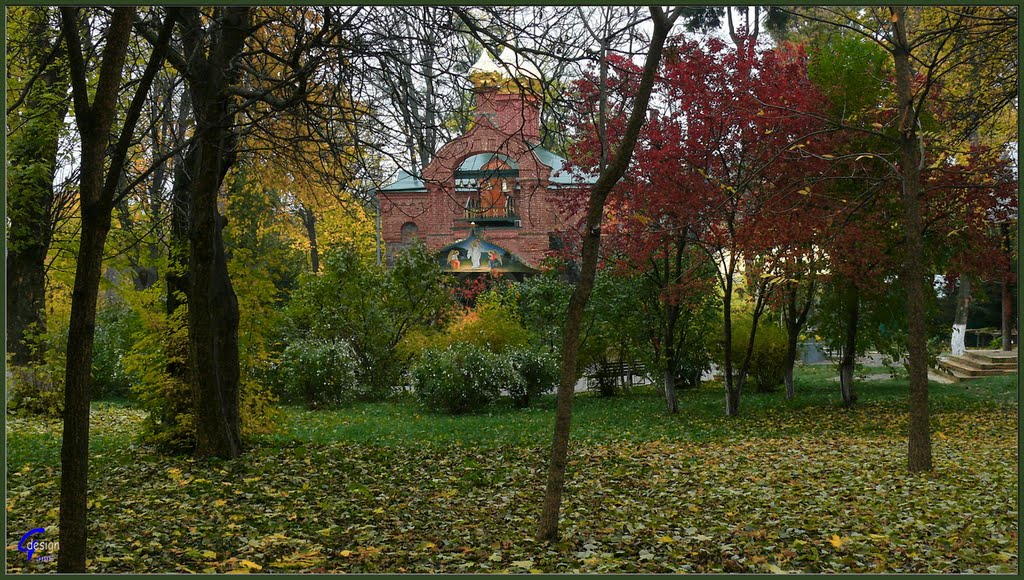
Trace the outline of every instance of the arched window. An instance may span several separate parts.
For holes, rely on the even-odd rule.
[[[401,227],[401,244],[408,244],[418,237],[418,226],[413,222],[406,222]]]
[[[516,205],[516,196],[519,189],[519,168],[516,161],[504,154],[494,153],[482,153],[471,156],[464,160],[455,173],[456,191],[466,192],[467,196],[464,206],[465,212],[464,220],[476,222],[480,226],[511,226],[518,223],[518,215]]]

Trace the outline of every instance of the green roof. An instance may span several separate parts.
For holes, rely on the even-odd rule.
[[[531,150],[543,164],[551,168],[550,182],[552,186],[560,186],[595,183],[597,179],[596,175],[585,174],[576,170],[565,169],[567,160],[548,150],[538,146]]]
[[[500,176],[518,174],[519,166],[515,161],[506,155],[498,153],[481,153],[467,157],[455,172],[457,191],[459,182],[468,178]],[[541,163],[551,168],[549,178],[550,186],[555,188],[583,184],[594,184],[598,176],[566,168],[567,161],[558,155],[539,146],[534,146],[531,150],[538,158]],[[423,181],[400,168],[394,182],[377,190],[384,193],[397,192],[426,192]],[[511,168],[506,170],[483,170],[484,165],[496,158],[504,162]]]
[[[422,192],[426,190],[422,181],[404,170],[399,169],[396,181],[379,189],[382,192]]]

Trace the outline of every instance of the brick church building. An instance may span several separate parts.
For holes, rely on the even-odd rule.
[[[510,273],[518,277],[536,272],[541,260],[558,242],[558,232],[566,230],[566,221],[558,209],[558,199],[570,189],[594,182],[593,176],[581,176],[563,168],[566,160],[540,146],[539,71],[508,48],[494,62],[485,51],[469,72],[475,96],[474,122],[468,132],[444,145],[419,177],[400,171],[395,182],[378,190],[382,238],[390,256],[418,238],[435,254],[442,269],[459,275],[495,271]]]

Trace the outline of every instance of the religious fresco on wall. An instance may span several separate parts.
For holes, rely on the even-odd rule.
[[[514,254],[504,248],[478,237],[474,228],[467,238],[462,239],[442,248],[437,254],[439,263],[443,271],[458,273],[487,272],[531,273],[538,271],[524,263]]]

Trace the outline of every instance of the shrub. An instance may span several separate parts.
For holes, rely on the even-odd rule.
[[[755,339],[755,346],[749,372],[749,379],[756,392],[773,392],[784,382],[786,362],[787,340],[786,331],[778,325],[772,324],[760,324]],[[744,340],[748,339],[749,333],[744,336]]]
[[[512,310],[496,302],[483,304],[457,319],[445,329],[444,336],[440,338],[438,346],[459,343],[467,343],[499,354],[510,348],[525,346],[529,340],[529,333],[519,322]]]
[[[531,399],[539,395],[553,390],[559,378],[559,362],[553,354],[547,351],[534,348],[516,347],[507,351],[506,356],[514,369],[521,375],[522,381],[511,387],[508,392],[516,406],[523,408],[529,406]]]
[[[280,366],[281,380],[285,397],[291,400],[302,400],[310,409],[334,407],[372,398],[372,393],[362,386],[357,377],[358,360],[351,346],[343,340],[326,340],[313,338],[296,340],[287,347],[282,354]]]
[[[132,335],[141,329],[141,318],[123,301],[118,300],[107,303],[97,314],[93,354],[92,375],[93,382],[92,391],[93,399],[114,397],[121,398],[129,396],[131,387],[131,379],[124,367],[123,360],[135,341]]]
[[[409,371],[411,384],[419,401],[428,409],[458,414],[480,410],[498,399],[502,390],[512,393],[525,391],[523,377],[515,369],[507,357],[503,357],[470,343],[454,343],[442,349],[434,348],[427,349]]]
[[[760,322],[757,328],[754,346],[747,374],[747,383],[758,392],[772,392],[783,384],[785,372],[786,348],[786,331],[780,326],[765,322]],[[732,325],[732,354],[734,373],[738,373],[747,349],[752,323],[750,315],[734,313]],[[723,364],[721,349],[719,349],[717,364]]]
[[[41,361],[25,366],[12,366],[8,363],[6,375],[7,412],[58,417],[62,414],[64,402],[66,348],[68,328],[66,322],[51,321],[44,333],[38,333],[30,339],[30,347],[35,354],[41,352]]]
[[[322,274],[304,276],[285,312],[286,335],[293,337],[312,337],[328,341],[342,339],[351,346],[359,360],[358,377],[361,383],[374,389],[379,399],[390,394],[399,382],[408,363],[407,350],[398,348],[408,332],[440,326],[452,305],[448,279],[421,243],[399,254],[392,269],[363,261],[356,251],[344,247],[336,248],[325,255]]]
[[[188,344],[187,307],[180,307],[170,318],[160,310],[158,301],[154,304],[147,304],[141,310],[142,329],[134,336],[135,341],[123,361],[125,370],[132,380],[131,392],[139,406],[149,413],[143,425],[142,440],[169,452],[185,452],[191,450],[195,442],[192,392],[186,377]]]

